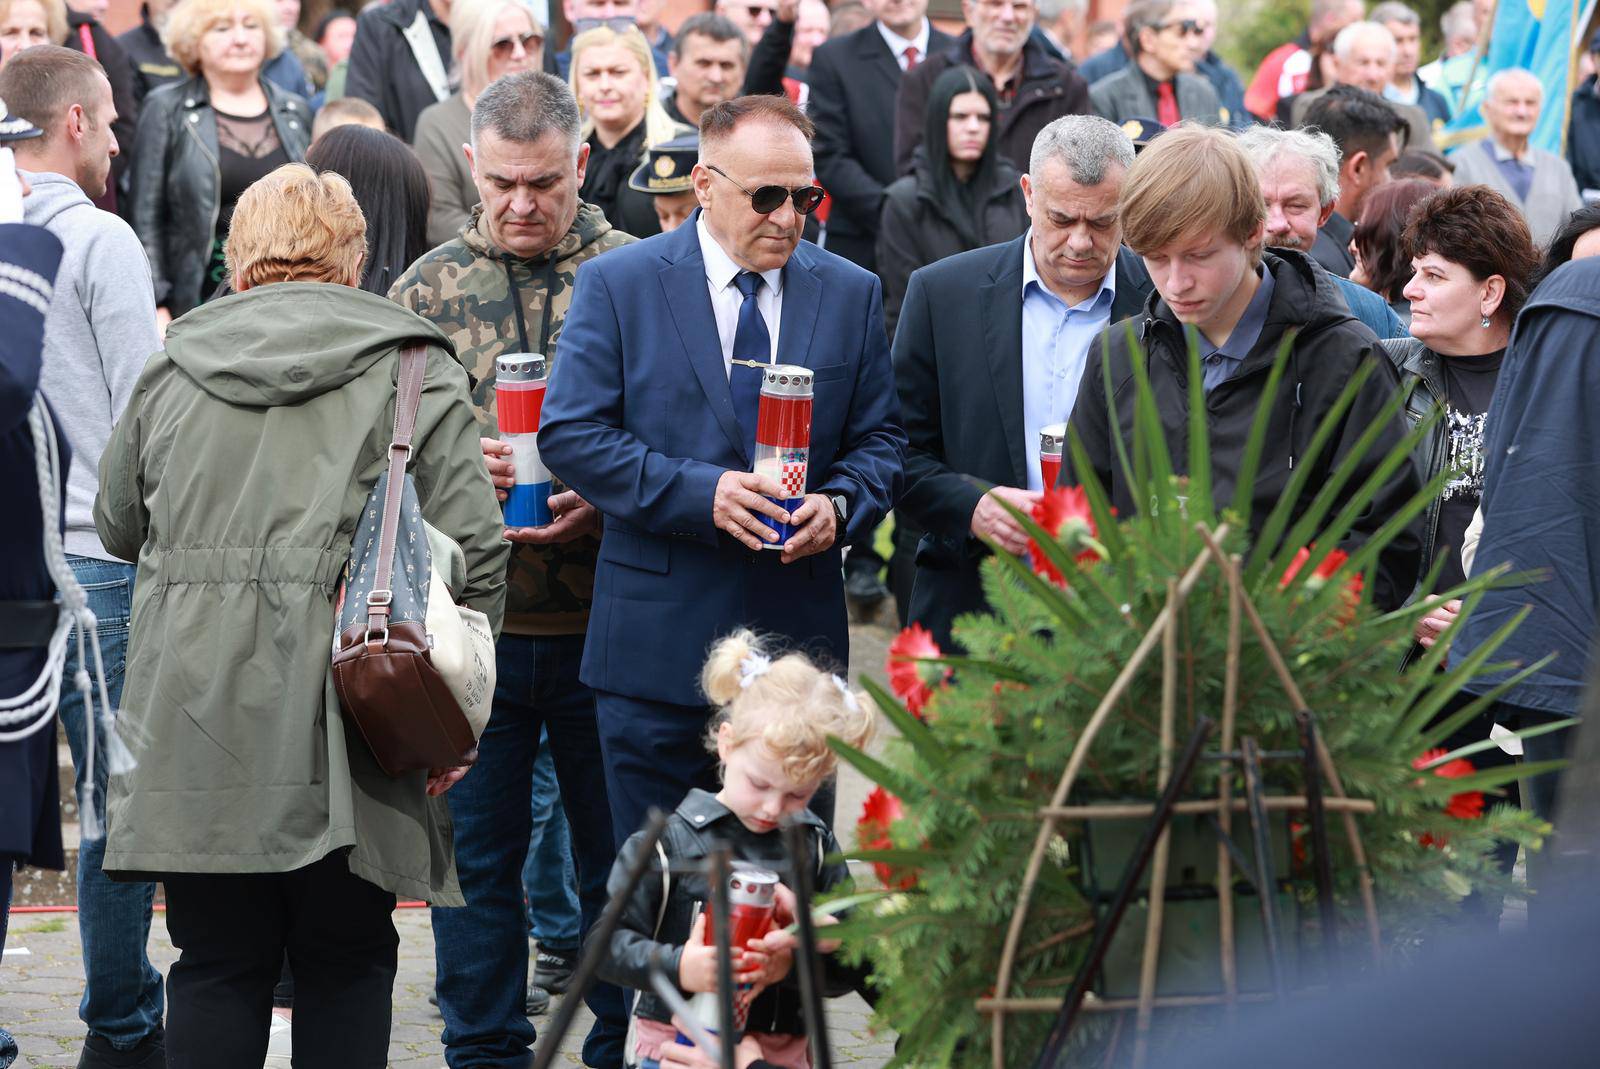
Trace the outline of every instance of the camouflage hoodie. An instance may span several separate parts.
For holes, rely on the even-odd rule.
[[[637,239],[613,228],[600,208],[582,202],[572,227],[548,256],[529,260],[509,255],[492,244],[478,208],[458,237],[425,254],[391,288],[389,297],[437,326],[455,344],[457,355],[471,377],[474,413],[484,437],[498,436],[495,402],[495,359],[507,352],[541,352],[553,360],[578,267],[593,257]],[[598,538],[589,536],[563,544],[547,546],[516,545],[510,555],[504,632],[528,635],[583,634],[591,604]]]

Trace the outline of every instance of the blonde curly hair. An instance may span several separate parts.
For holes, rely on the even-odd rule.
[[[731,749],[759,739],[778,761],[794,784],[818,783],[835,769],[838,757],[826,742],[832,736],[857,749],[866,746],[876,734],[876,714],[867,696],[850,689],[842,678],[819,668],[803,654],[788,653],[773,659],[768,644],[750,630],[739,630],[715,644],[703,669],[701,683],[705,695],[717,709],[707,736],[707,747],[716,753],[722,725],[729,725]]]

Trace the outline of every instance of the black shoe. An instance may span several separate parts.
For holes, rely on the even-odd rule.
[[[889,589],[879,577],[876,569],[865,567],[852,568],[847,561],[844,571],[844,591],[848,608],[856,621],[867,621],[873,618],[882,604],[890,595]]]
[[[164,1030],[158,1028],[133,1048],[125,1051],[117,1050],[107,1039],[91,1033],[86,1037],[76,1069],[165,1069]]]
[[[536,967],[532,983],[549,992],[556,993],[565,992],[575,972],[579,953],[578,949],[548,949],[540,948],[536,960]]]
[[[552,998],[550,992],[530,981],[527,993],[525,1011],[530,1016],[542,1015],[549,1010]]]

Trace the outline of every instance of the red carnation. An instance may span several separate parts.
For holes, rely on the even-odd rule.
[[[936,663],[942,652],[929,631],[916,622],[901,631],[887,649],[886,669],[892,693],[906,702],[909,711],[920,718],[934,688],[950,675],[950,670]]]
[[[876,786],[866,799],[856,828],[858,848],[869,851],[892,849],[893,845],[889,832],[891,824],[905,815],[900,800],[881,786]],[[874,869],[881,882],[887,887],[897,887],[902,890],[911,888],[916,882],[915,873],[908,873],[895,882],[896,871],[885,862],[874,862]]]
[[[1467,791],[1452,795],[1444,809],[1447,814],[1457,819],[1465,820],[1478,819],[1483,815],[1485,801],[1482,791]],[[1459,778],[1470,775],[1476,770],[1466,758],[1456,758],[1430,770],[1436,775],[1445,778]],[[1446,750],[1437,748],[1428,751],[1412,761],[1413,768],[1419,770],[1446,754]],[[1424,832],[1419,840],[1422,845],[1444,845],[1444,841]]]
[[[1332,549],[1304,581],[1305,589],[1312,593],[1319,591],[1348,560],[1348,553],[1341,549]],[[1345,608],[1339,619],[1340,624],[1352,623],[1364,586],[1364,578],[1360,572],[1347,579],[1344,598]],[[1313,547],[1300,548],[1281,577],[1279,585],[1280,590],[1287,590],[1295,580],[1310,558]]]
[[[1077,556],[1078,562],[1083,563],[1104,558],[1104,549],[1096,539],[1097,532],[1086,492],[1081,486],[1046,489],[1031,511],[1032,519]],[[1028,553],[1033,567],[1038,575],[1059,586],[1067,586],[1065,576],[1042,551],[1035,540],[1029,539]]]

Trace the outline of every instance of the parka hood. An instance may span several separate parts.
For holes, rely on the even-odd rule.
[[[490,239],[483,218],[483,208],[481,204],[473,208],[471,217],[460,233],[462,241],[476,254],[484,257],[517,263],[548,262],[553,259],[557,265],[572,257],[614,229],[601,208],[580,200],[574,221],[568,231],[548,254],[535,260],[515,256],[499,248]]]
[[[259,407],[293,404],[342,387],[398,348],[413,343],[438,347],[454,355],[454,344],[432,324],[387,299],[352,287],[325,283],[293,282],[261,286],[205,304],[170,324],[164,348],[169,359],[208,394],[231,404]]]

